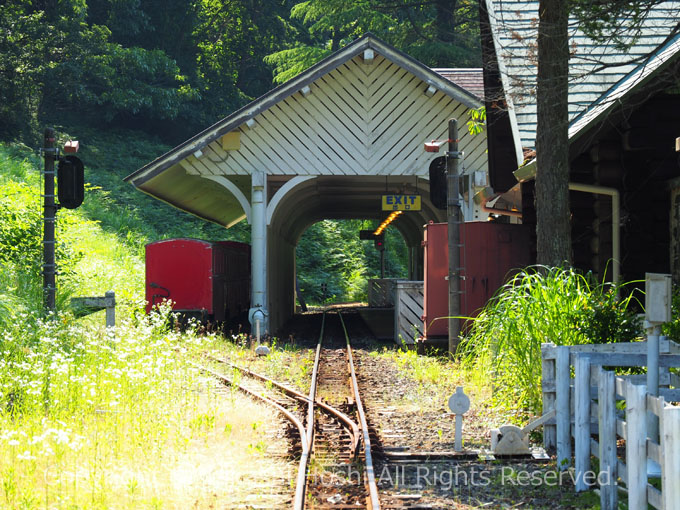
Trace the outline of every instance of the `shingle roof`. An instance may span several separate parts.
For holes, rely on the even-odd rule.
[[[482,68],[433,68],[432,70],[481,99],[484,97],[484,89],[483,72]]]
[[[666,41],[668,35],[677,24],[680,1],[667,1],[654,7],[645,22],[642,34],[627,50],[618,49],[614,42],[598,43],[585,36],[579,28],[575,19],[570,19],[570,46],[569,117],[571,125],[570,134],[574,135],[607,110],[603,102],[604,98],[618,99],[665,62],[675,56],[679,49],[680,34],[667,42],[663,49],[657,51],[658,46]],[[485,0],[488,8],[494,43],[504,87],[510,107],[514,109],[519,138],[516,142],[520,147],[535,148],[536,124],[536,43],[538,24],[538,1]]]

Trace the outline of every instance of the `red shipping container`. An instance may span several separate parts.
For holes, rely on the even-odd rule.
[[[495,293],[507,280],[513,270],[525,267],[531,264],[529,227],[524,225],[508,224],[489,222],[468,222],[461,224],[461,246],[460,250],[461,270],[461,316],[474,317]],[[448,320],[442,317],[448,317],[448,225],[444,223],[431,223],[425,226],[424,255],[425,264],[424,293],[424,314],[425,338],[448,337]]]
[[[250,289],[250,248],[247,244],[224,241],[215,243],[193,239],[171,239],[151,243],[146,246],[146,288],[147,312],[165,298],[173,301],[173,310],[198,317],[203,320],[223,321],[248,309]]]

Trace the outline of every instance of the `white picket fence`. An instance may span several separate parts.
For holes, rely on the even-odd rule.
[[[557,464],[563,469],[571,465],[573,437],[575,481],[577,491],[587,490],[592,482],[591,455],[598,457],[600,464],[599,475],[596,480],[600,486],[601,506],[603,510],[616,510],[619,489],[618,478],[626,485],[629,510],[647,509],[647,503],[660,510],[680,509],[680,407],[666,405],[666,401],[680,401],[680,378],[667,369],[680,366],[680,346],[663,338],[660,343],[660,380],[659,397],[648,395],[644,384],[646,375],[618,377],[613,372],[603,369],[602,365],[622,367],[646,366],[646,342],[565,347],[546,344],[542,345],[544,414],[556,410],[556,421],[547,423],[544,429],[544,443],[547,448],[557,448]],[[648,458],[660,465],[662,476],[662,492],[648,483],[647,472]],[[660,437],[648,437],[647,424],[651,413],[658,418]],[[617,458],[617,437],[626,440],[625,458]],[[617,399],[626,401],[625,414],[617,411]]]

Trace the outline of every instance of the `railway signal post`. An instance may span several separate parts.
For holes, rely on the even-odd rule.
[[[44,216],[43,259],[43,291],[44,307],[46,312],[54,311],[56,306],[56,268],[55,245],[55,224],[57,207],[55,200],[55,161],[57,157],[57,150],[55,146],[55,132],[53,128],[47,128],[44,132],[44,142],[42,151],[44,158],[44,200],[43,204]]]

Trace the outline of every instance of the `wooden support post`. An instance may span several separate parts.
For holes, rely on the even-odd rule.
[[[664,408],[661,416],[660,423],[662,461],[662,498],[664,510],[676,509],[680,503],[680,483],[677,482],[680,478],[680,407],[673,407],[669,406]]]
[[[542,363],[542,403],[543,405],[542,414],[545,414],[555,409],[555,397],[554,388],[549,391],[545,389],[555,384],[555,359],[548,359],[548,354],[556,347],[551,343],[545,343],[541,345]],[[556,448],[557,443],[556,438],[556,425],[550,424],[545,424],[543,437],[544,447],[547,451]]]
[[[556,348],[556,354],[555,369],[556,373],[555,396],[556,418],[557,465],[559,470],[566,470],[571,464],[571,420],[570,397],[570,371],[569,346],[560,346]]]
[[[115,308],[116,304],[115,299],[115,291],[105,291],[106,313],[106,328],[115,328]]]
[[[646,446],[647,436],[646,395],[646,386],[633,385],[630,381],[626,381],[626,454],[628,501],[628,509],[647,509],[647,450]]]
[[[616,450],[617,446],[616,433],[616,406],[615,373],[599,367],[598,372],[598,416],[600,471],[598,478],[600,483],[600,498],[602,510],[617,510],[617,459]]]
[[[448,125],[448,151],[446,156],[447,170],[447,201],[449,268],[448,273],[449,280],[448,319],[448,348],[450,356],[455,355],[460,341],[460,319],[456,318],[460,315],[460,305],[461,301],[460,286],[461,263],[460,256],[460,231],[461,215],[459,197],[459,161],[461,157],[458,146],[458,125],[456,119],[450,119]]]
[[[585,480],[586,474],[590,469],[590,360],[585,356],[577,356],[575,364],[575,476],[575,489],[577,493],[588,489],[588,485]]]

